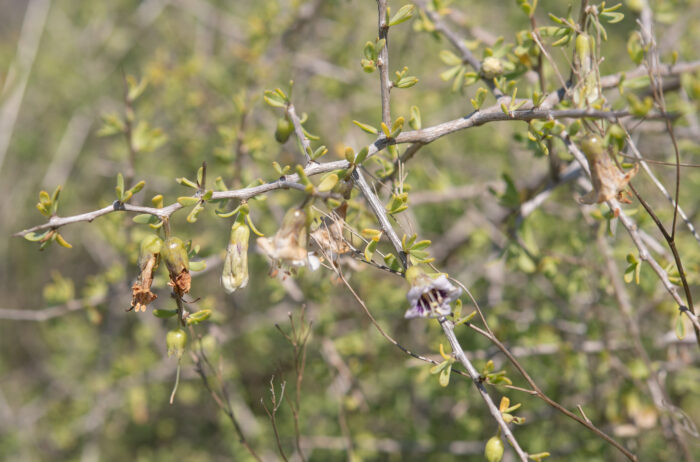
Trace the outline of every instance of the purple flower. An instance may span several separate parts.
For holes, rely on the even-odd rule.
[[[462,292],[461,288],[453,286],[444,274],[436,278],[432,278],[415,266],[408,269],[406,273],[406,278],[412,286],[406,296],[411,307],[405,313],[406,318],[447,316],[452,312],[450,304],[459,298]]]

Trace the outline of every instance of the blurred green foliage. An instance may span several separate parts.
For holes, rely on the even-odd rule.
[[[215,461],[252,459],[201,381],[188,351],[182,357],[182,375],[173,406],[168,404],[178,359],[167,357],[166,335],[177,321],[128,311],[141,240],[155,231],[122,212],[60,229],[73,250],[51,245],[40,254],[37,245],[9,235],[43,221],[35,208],[37,192],[62,185],[60,215],[67,216],[107,206],[115,200],[115,178],[123,174],[119,198],[147,207],[158,193],[167,205],[193,192],[174,179],[194,178],[203,161],[207,163],[207,189],[219,175],[230,189],[273,179],[302,160],[295,138],[278,137],[281,111],[264,105],[263,90],[294,85],[292,100],[308,131],[320,137],[311,147],[327,146],[329,152],[320,162],[344,159],[346,146],[357,152],[377,138],[360,130],[353,119],[377,128],[382,123],[377,73],[364,73],[362,59],[374,59],[377,34],[375,2],[336,0],[269,0],[227,2],[212,0],[78,2],[52,1],[4,163],[0,164],[0,265],[1,309],[69,309],[39,323],[0,318],[0,460],[58,460]],[[521,364],[549,396],[573,411],[580,404],[590,420],[645,460],[679,460],[679,450],[666,439],[661,423],[667,418],[687,426],[691,453],[700,457],[692,422],[700,422],[700,369],[690,327],[683,343],[674,339],[677,308],[619,225],[610,236],[604,206],[583,213],[572,197],[583,192],[574,182],[559,186],[541,207],[520,221],[516,208],[546,186],[551,157],[571,160],[561,141],[533,142],[523,122],[500,122],[458,132],[422,148],[406,166],[402,191],[379,190],[400,226],[433,243],[437,268],[464,282],[478,300],[495,335],[519,353]],[[173,233],[197,247],[208,268],[193,277],[190,311],[212,310],[212,318],[194,328],[188,349],[204,351],[221,376],[209,378],[218,393],[223,385],[250,445],[267,460],[277,458],[274,434],[261,400],[269,407],[271,379],[277,391],[286,380],[286,400],[294,400],[296,381],[294,349],[274,325],[289,333],[289,312],[298,324],[302,307],[312,323],[299,404],[299,426],[308,460],[483,460],[484,445],[498,430],[469,380],[455,374],[444,388],[429,364],[413,359],[383,339],[332,270],[303,270],[288,280],[268,277],[269,264],[261,254],[250,252],[248,286],[226,296],[218,280],[232,220],[217,218],[215,204],[206,204],[194,224],[182,210],[169,222]],[[414,12],[413,18],[390,29],[390,79],[398,72],[391,116],[417,120],[423,128],[457,118],[495,103],[441,35],[425,30],[424,17]],[[516,413],[527,420],[513,431],[528,453],[550,451],[554,460],[591,461],[622,460],[614,448],[532,396],[500,385],[488,387],[496,403],[505,395],[523,406]],[[381,325],[405,347],[439,361],[443,335],[436,321],[405,320],[407,283],[397,276],[358,262],[343,271]],[[506,58],[530,22],[517,3],[451,2],[449,20],[477,56]],[[602,233],[610,244],[632,300],[642,340],[665,383],[674,412],[657,410],[645,384],[649,372],[635,352],[596,242]],[[653,1],[663,62],[676,50],[680,61],[698,60],[700,11],[693,1]],[[606,25],[607,41],[601,43],[601,74],[634,69],[640,50],[634,37],[637,1],[623,4],[624,21]],[[10,69],[30,2],[0,0],[0,84],[12,86]],[[284,189],[249,201],[251,219],[266,236],[273,236],[286,210],[303,202],[304,192]],[[481,371],[490,359],[519,387],[528,386],[489,341],[461,325],[456,335]],[[667,91],[667,108],[684,113],[676,125],[687,132],[698,111],[700,73],[679,80],[686,92]],[[668,140],[653,121],[637,134],[646,156],[673,162]],[[697,292],[700,257],[698,244],[679,222],[678,244],[692,288]],[[680,202],[694,220],[697,216],[698,169],[683,168]],[[295,452],[293,411],[283,402],[276,421],[284,451]],[[353,195],[347,221],[356,231],[378,227],[359,195]],[[521,60],[501,71],[518,80],[519,96],[528,98],[539,86]],[[542,0],[534,13],[539,26],[557,25],[546,16],[566,17],[568,3]],[[174,310],[164,264],[152,285],[159,297],[149,308]],[[647,179],[639,178],[639,188],[668,223],[673,212]],[[683,161],[698,164],[698,140],[689,135],[679,141]],[[568,78],[573,42],[556,50],[546,39],[555,60]],[[642,229],[658,237],[653,224],[636,202],[627,207]],[[369,158],[365,166],[378,177],[392,159]],[[673,167],[653,169],[672,191]],[[479,189],[466,199],[449,192],[466,184]],[[546,67],[547,92],[559,87],[554,73]],[[146,185],[129,199],[122,195],[143,179]],[[412,202],[412,197],[442,192],[442,198]],[[673,275],[672,260],[667,250],[659,257]],[[383,240],[376,248],[384,254],[392,250]],[[458,68],[441,80],[446,65]],[[132,146],[123,134],[130,123]],[[463,295],[465,316],[472,304]],[[403,5],[391,0],[392,12]]]

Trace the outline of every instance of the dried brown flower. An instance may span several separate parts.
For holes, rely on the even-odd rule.
[[[580,199],[581,203],[588,204],[601,203],[614,198],[622,202],[626,201],[623,195],[624,190],[631,179],[635,176],[638,171],[639,166],[635,165],[633,169],[626,172],[621,171],[604,148],[599,137],[590,135],[581,142],[581,147],[587,158],[590,168],[592,181],[594,189]]]

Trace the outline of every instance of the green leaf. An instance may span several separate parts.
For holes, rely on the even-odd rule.
[[[251,214],[247,214],[245,218],[246,221],[251,230],[255,234],[260,237],[264,237],[264,234],[258,230],[254,224],[250,215]]]
[[[136,223],[141,224],[143,224],[155,223],[160,220],[156,216],[149,214],[140,214],[135,216],[131,219]]]
[[[414,105],[415,106],[411,106],[410,111],[409,125],[415,130],[420,130],[422,126],[421,116],[420,111],[418,107]]]
[[[168,137],[160,128],[151,128],[148,123],[141,120],[133,130],[132,135],[132,145],[135,152],[153,152],[167,142]]]
[[[57,186],[53,193],[51,197],[51,201],[55,204],[57,203],[60,196],[60,194],[62,190],[62,186],[58,185],[60,186]]]
[[[228,189],[224,181],[221,176],[220,176],[216,178],[215,182],[215,186],[218,192],[219,191],[224,191],[228,190]]]
[[[431,241],[429,240],[421,240],[412,245],[410,249],[412,251],[422,250],[427,248],[431,245]]]
[[[411,4],[408,4],[401,7],[397,13],[392,17],[387,26],[394,26],[411,19],[415,12],[415,6]]]
[[[462,65],[463,62],[461,58],[460,58],[449,50],[443,50],[439,52],[439,56],[443,63],[449,66],[453,66]]]
[[[413,76],[407,76],[402,78],[397,82],[396,82],[395,86],[402,89],[409,88],[413,86],[418,83],[419,79],[417,77]]]
[[[302,131],[307,138],[312,141],[316,141],[320,139],[320,137],[312,134],[309,132],[302,126]]]
[[[141,191],[144,187],[146,183],[143,180],[139,182],[131,188],[128,190],[133,194],[135,194]]]
[[[23,236],[26,240],[30,241],[35,242],[42,240],[50,231],[49,229],[49,231],[41,232],[31,232]]]
[[[229,212],[219,211],[221,210],[215,210],[215,214],[221,218],[227,218],[231,217],[235,214],[240,210],[240,206],[237,207]]]
[[[326,192],[332,190],[338,182],[338,175],[334,173],[331,173],[323,178],[318,186],[318,191],[322,192]]]
[[[676,318],[675,327],[675,331],[676,335],[679,340],[683,340],[685,338],[686,332],[686,328],[685,323],[683,319],[683,314],[679,313]]]
[[[439,374],[449,366],[451,365],[451,362],[448,358],[440,363],[430,368],[430,372],[432,375]]]
[[[374,43],[370,41],[367,41],[363,49],[363,54],[367,61],[375,61],[377,58],[377,54]]]
[[[641,43],[641,38],[638,32],[634,31],[630,36],[627,42],[627,50],[630,57],[635,64],[640,65],[644,57],[644,49]]]
[[[378,240],[372,240],[369,241],[364,250],[364,257],[366,261],[372,261],[372,258],[377,246]]]
[[[57,243],[63,247],[68,249],[72,248],[72,245],[67,242],[58,232],[56,232],[54,237]]]
[[[197,220],[197,216],[200,211],[204,209],[204,205],[200,202],[199,201],[188,215],[186,219],[188,223],[195,223]]]
[[[630,89],[634,90],[647,88],[650,84],[650,80],[648,75],[637,77],[630,79],[625,79],[622,84],[623,89]]]
[[[463,77],[463,85],[467,86],[472,84],[478,81],[480,77],[479,76],[476,72],[466,72]]]
[[[127,76],[126,78],[128,90],[127,93],[127,101],[131,102],[135,101],[143,92],[146,88],[148,84],[148,79],[144,77],[137,81],[135,77],[131,76]]]
[[[187,325],[193,325],[197,324],[206,320],[211,316],[213,310],[207,309],[201,310],[191,314],[188,316],[186,321]]]
[[[387,254],[383,257],[386,265],[392,270],[395,271],[400,271],[401,267],[401,265],[399,261],[395,255],[390,253],[391,254]]]
[[[189,267],[190,266],[190,271],[202,271],[207,268],[206,267],[206,261],[202,260],[198,260],[200,261],[190,261]]]
[[[152,312],[154,316],[158,317],[159,318],[169,318],[176,315],[177,314],[177,310],[176,310],[155,309]]]
[[[468,323],[469,322],[477,315],[477,311],[476,310],[474,311],[468,315],[460,319],[455,322],[455,326],[457,326]]]
[[[600,14],[601,18],[606,20],[609,24],[614,24],[619,22],[623,20],[624,18],[624,14],[619,12],[604,12]]]
[[[374,127],[370,125],[362,123],[356,120],[353,120],[353,123],[359,127],[359,128],[368,133],[376,135],[379,133],[377,128]]]
[[[387,204],[386,209],[389,214],[397,214],[407,209],[408,194],[406,192],[401,194],[393,194],[389,204]]]
[[[103,114],[102,119],[103,123],[101,127],[97,132],[97,135],[101,137],[124,133],[126,130],[126,126],[124,122],[118,115],[114,114]]]
[[[192,206],[199,203],[200,199],[195,197],[187,196],[177,197],[177,202],[181,205],[185,207]]]
[[[439,384],[443,387],[447,387],[449,384],[451,374],[452,362],[450,361],[446,361],[449,363],[448,366],[443,369],[440,374],[439,379]]]
[[[451,89],[452,92],[456,92],[461,89],[464,85],[464,78],[466,71],[466,67],[462,66],[460,66],[456,76],[454,79]]]
[[[313,152],[310,157],[313,161],[323,156],[328,153],[328,148],[327,150],[326,146],[322,145]]]
[[[358,152],[355,158],[354,163],[358,165],[361,165],[367,157],[369,150],[367,146],[365,146]]]
[[[444,71],[440,74],[440,78],[444,81],[448,81],[453,79],[460,71],[464,72],[465,70],[464,66],[460,64],[459,64],[445,71]]]
[[[488,91],[482,87],[481,87],[477,90],[475,98],[471,99],[471,102],[474,108],[478,111],[482,106],[488,93]]]
[[[283,108],[287,106],[287,101],[278,93],[274,91],[266,90],[264,92],[264,100],[269,106],[274,107]]]
[[[195,189],[199,189],[199,186],[194,182],[185,177],[181,177],[176,179],[177,182],[182,185]]]
[[[118,173],[117,179],[117,183],[115,189],[116,195],[118,200],[122,201],[124,196],[124,179],[122,174]]]

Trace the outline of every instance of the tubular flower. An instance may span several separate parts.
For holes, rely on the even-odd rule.
[[[134,310],[137,312],[146,310],[147,305],[154,301],[158,296],[150,291],[153,281],[153,275],[158,266],[160,257],[160,253],[163,242],[159,237],[153,235],[146,238],[142,241],[140,246],[139,267],[141,272],[132,287],[132,296],[131,307],[129,311]]]
[[[237,288],[245,288],[249,279],[247,260],[247,255],[249,243],[250,230],[246,225],[237,221],[233,224],[230,236],[230,240],[227,249],[221,281],[225,291],[230,294],[234,292]]]
[[[602,96],[596,74],[595,63],[595,42],[593,38],[587,34],[583,33],[577,36],[575,43],[575,53],[574,62],[579,81],[573,93],[573,100],[576,106],[580,108],[586,107],[601,98]]]
[[[281,227],[273,237],[267,238],[262,237],[257,240],[257,245],[260,251],[270,259],[273,267],[273,274],[277,268],[292,267],[298,267],[307,265],[307,237],[306,214],[303,210],[297,209],[291,209],[286,214],[283,220]]]
[[[581,141],[580,146],[587,158],[590,168],[592,181],[594,189],[580,199],[581,203],[588,204],[601,203],[611,199],[616,199],[622,202],[626,201],[623,192],[628,183],[637,174],[639,167],[637,163],[632,170],[625,172],[620,170],[605,149],[600,138],[593,135],[589,135]]]
[[[323,218],[320,224],[310,234],[312,245],[318,248],[318,254],[322,256],[326,256],[333,261],[337,260],[339,256],[352,251],[343,235],[343,231],[347,207],[347,203],[345,202],[337,208],[329,215]]]
[[[163,244],[161,253],[169,272],[170,278],[169,284],[181,295],[189,292],[191,285],[191,277],[189,271],[189,259],[187,251],[182,240],[176,237],[169,237]]]
[[[410,307],[405,314],[405,318],[430,317],[434,317],[447,316],[452,312],[450,304],[459,298],[462,292],[461,288],[456,287],[450,283],[445,275],[441,275],[436,278],[432,278],[423,272],[419,267],[413,266],[406,271],[406,278],[411,285],[407,297]]]

